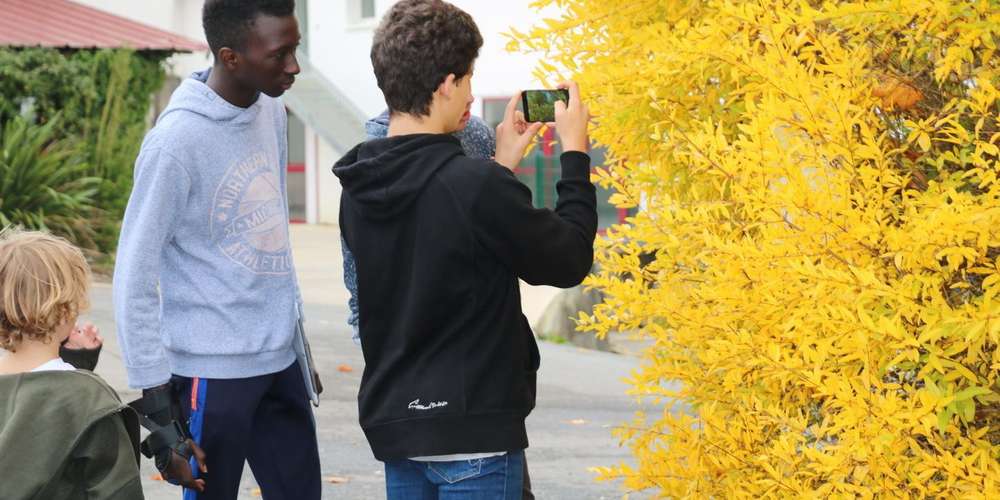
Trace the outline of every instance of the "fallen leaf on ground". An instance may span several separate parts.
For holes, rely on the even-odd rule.
[[[583,425],[587,422],[583,419],[574,419],[567,422],[573,425]]]
[[[342,365],[338,366],[338,371],[345,373],[353,372],[353,368],[351,366],[344,364],[346,365]]]
[[[154,474],[150,476],[150,479],[154,481],[162,481],[164,480],[162,476],[159,474]]]
[[[333,484],[342,484],[346,483],[350,480],[349,479],[345,477],[335,476],[331,476],[327,478],[326,477],[326,481]]]

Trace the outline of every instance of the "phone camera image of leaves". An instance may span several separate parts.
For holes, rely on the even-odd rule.
[[[554,122],[555,118],[555,102],[560,100],[565,103],[569,103],[569,97],[568,90],[564,89],[553,89],[551,90],[527,90],[522,93],[522,105],[524,109],[525,116],[525,120],[529,122]]]

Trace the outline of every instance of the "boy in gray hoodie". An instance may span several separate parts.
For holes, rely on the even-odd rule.
[[[299,69],[295,54],[300,38],[292,0],[208,0],[203,7],[203,25],[215,60],[212,68],[184,80],[144,141],[136,162],[134,184],[123,222],[114,277],[114,298],[118,332],[130,386],[144,390],[144,399],[180,401],[179,416],[187,433],[207,455],[207,472],[193,470],[206,484],[198,499],[236,498],[245,459],[249,463],[266,499],[320,499],[320,473],[314,420],[293,343],[301,306],[289,241],[286,191],[287,115],[278,97],[291,86]],[[170,449],[153,450],[166,479],[179,479],[172,467],[179,454]]]

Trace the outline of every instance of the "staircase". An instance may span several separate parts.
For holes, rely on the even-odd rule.
[[[301,70],[297,76],[295,83],[283,96],[283,102],[293,113],[337,151],[343,153],[365,139],[364,124],[368,117],[340,90],[319,71],[311,65],[306,55],[299,53],[298,60]]]

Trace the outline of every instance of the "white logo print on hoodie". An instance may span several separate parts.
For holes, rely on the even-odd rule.
[[[257,152],[230,167],[218,187],[212,208],[211,229],[212,236],[227,257],[251,271],[260,274],[288,274],[292,268],[286,228],[285,213],[280,184],[274,165],[263,152]]]

